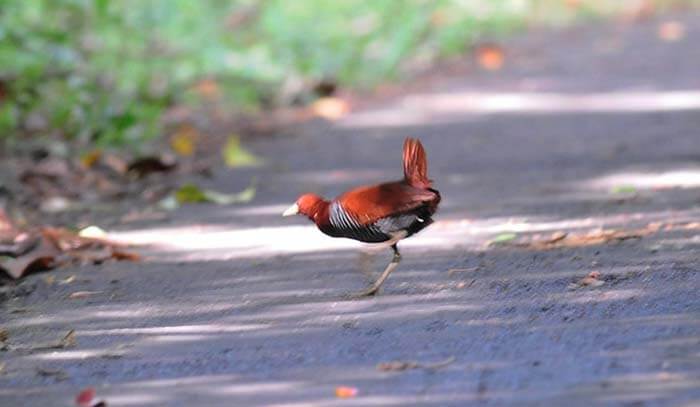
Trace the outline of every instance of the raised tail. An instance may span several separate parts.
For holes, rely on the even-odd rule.
[[[407,138],[404,143],[403,150],[403,165],[405,181],[410,185],[417,188],[427,189],[431,187],[432,181],[427,176],[427,160],[425,151],[419,140],[410,138]]]

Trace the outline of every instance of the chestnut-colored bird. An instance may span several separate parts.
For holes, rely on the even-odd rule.
[[[307,216],[325,234],[334,237],[344,237],[368,243],[383,243],[389,245],[395,256],[377,280],[366,290],[357,295],[363,296],[376,294],[389,275],[399,264],[401,257],[397,246],[397,242],[418,232],[432,223],[432,216],[436,211],[441,198],[439,192],[432,188],[432,182],[427,176],[427,162],[425,150],[419,140],[406,138],[403,148],[403,162],[404,178],[398,181],[356,188],[346,192],[330,201],[311,193],[302,195],[291,207],[284,212],[283,217],[298,214]]]

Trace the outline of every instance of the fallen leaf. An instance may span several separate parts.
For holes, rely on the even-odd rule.
[[[505,60],[505,56],[503,50],[500,46],[493,44],[485,44],[477,47],[475,51],[477,60],[480,66],[484,69],[493,71],[501,69]]]
[[[197,203],[208,202],[207,196],[202,189],[197,186],[193,184],[185,184],[178,189],[175,193],[175,197],[178,203]]]
[[[314,115],[332,121],[340,119],[348,114],[350,110],[349,104],[346,100],[336,97],[322,97],[315,101],[311,106],[311,110]]]
[[[175,159],[168,156],[148,156],[139,158],[129,163],[127,167],[127,171],[136,175],[139,177],[143,177],[155,172],[169,172],[176,168],[177,163]]]
[[[111,254],[113,259],[120,261],[129,261],[136,262],[141,261],[141,256],[138,254],[125,251],[116,249],[113,249]]]
[[[338,386],[337,388],[336,386],[335,393],[336,397],[341,398],[351,398],[355,397],[358,393],[358,389],[353,387],[342,386]]]
[[[102,155],[100,162],[115,173],[121,175],[126,174],[129,170],[129,164],[122,158],[114,154],[108,154],[106,153]]]
[[[76,280],[76,276],[74,275],[72,275],[61,281],[57,284],[62,285],[69,284]]]
[[[543,241],[547,244],[555,244],[563,240],[568,236],[568,232],[563,232],[559,231],[561,232],[555,232],[547,239]]]
[[[80,157],[80,163],[84,168],[89,169],[93,167],[100,160],[102,156],[102,150],[98,149],[93,150],[88,152],[84,154]]]
[[[385,362],[377,364],[377,369],[381,371],[400,371],[412,369],[415,369],[419,367],[418,363],[414,361],[392,361],[390,362]]]
[[[92,225],[82,229],[78,232],[78,236],[80,237],[96,239],[103,239],[107,238],[107,233],[102,229],[97,226]]]
[[[35,248],[28,252],[16,258],[4,257],[0,257],[0,269],[4,270],[8,275],[14,279],[18,279],[30,271],[50,269],[56,265],[55,259],[60,254],[56,247],[46,238],[43,236],[39,238],[39,242]]]
[[[225,164],[230,167],[252,167],[261,165],[263,163],[261,159],[241,146],[240,138],[236,134],[230,135],[222,151],[222,154]]]
[[[112,247],[104,246],[96,246],[94,247],[90,247],[71,250],[67,253],[73,260],[76,260],[82,264],[99,264],[114,257]]]
[[[69,211],[77,208],[76,202],[72,201],[68,198],[56,196],[57,197],[50,197],[42,201],[40,205],[40,211],[47,213],[57,213]]]
[[[203,79],[198,82],[194,85],[194,89],[199,95],[211,100],[217,99],[220,94],[220,88],[217,82],[211,79]]]
[[[243,190],[237,193],[231,194],[225,194],[214,191],[209,190],[205,190],[205,193],[208,199],[212,202],[221,205],[226,205],[238,203],[246,203],[251,201],[254,199],[256,192],[256,188],[253,182],[252,184],[247,187]]]
[[[416,361],[395,361],[379,363],[376,368],[381,371],[401,371],[420,368],[425,369],[436,369],[444,367],[454,362],[455,358],[456,357],[452,356],[444,360],[434,363],[420,363]]]
[[[75,335],[75,331],[71,329],[67,334],[62,337],[59,341],[47,343],[31,345],[25,346],[27,345],[12,346],[11,349],[13,350],[26,351],[40,351],[62,349],[71,348],[77,345],[77,341]]]
[[[5,211],[1,206],[0,208],[0,242],[4,243],[7,242],[14,242],[17,236],[20,232],[11,220]]]
[[[640,229],[627,231],[605,230],[604,229],[594,230],[587,233],[579,234],[572,234],[564,232],[557,232],[547,239],[534,239],[528,242],[516,243],[515,246],[535,250],[545,250],[557,248],[565,248],[589,246],[613,242],[618,242],[631,239],[639,239],[659,230],[658,226],[651,225]]]
[[[488,244],[490,245],[501,244],[509,242],[517,238],[517,234],[509,232],[507,233],[502,233],[493,238]]]
[[[237,203],[245,203],[251,201],[254,197],[256,192],[256,188],[253,181],[251,185],[242,191],[234,194],[226,194],[211,190],[206,189],[202,189],[193,184],[185,184],[176,191],[174,195],[178,204],[187,203],[203,203],[207,202],[214,203],[221,205],[225,205]]]
[[[58,345],[59,348],[67,348],[74,347],[77,343],[75,336],[75,331],[71,329],[60,341]]]
[[[457,268],[449,269],[448,272],[448,276],[450,276],[455,273],[466,272],[475,272],[479,270],[481,268],[479,267],[473,267],[469,268]]]
[[[685,25],[678,21],[668,21],[661,23],[658,27],[657,34],[660,39],[667,42],[675,42],[680,40],[685,37]]]
[[[615,194],[621,194],[636,193],[637,191],[636,187],[635,187],[631,185],[619,185],[621,186],[616,186],[612,188],[611,192]]]
[[[463,281],[458,283],[457,282],[456,288],[460,289],[467,288],[471,287],[476,281],[476,279],[471,279],[468,283]]]
[[[36,236],[25,233],[20,233],[14,237],[11,244],[0,244],[0,256],[7,256],[15,258],[22,256],[35,248],[39,242],[39,240]]]
[[[6,342],[9,338],[9,333],[6,329],[2,328],[0,328],[0,342]]]
[[[190,125],[183,125],[170,137],[170,145],[173,151],[174,151],[181,156],[189,156],[193,155],[196,149],[196,145],[201,136],[198,130],[194,127]]]
[[[157,205],[160,209],[167,211],[172,211],[176,210],[179,206],[179,203],[175,195],[169,195],[158,202]]]
[[[102,293],[102,291],[77,291],[70,294],[69,294],[68,298],[71,299],[82,299],[91,297]]]
[[[48,377],[53,377],[60,381],[67,380],[69,376],[66,372],[60,369],[52,369],[40,367],[36,367],[36,371],[38,375]]]
[[[601,277],[600,272],[596,271],[592,271],[585,277],[581,279],[574,283],[568,284],[568,289],[572,290],[584,287],[594,288],[601,286],[606,283],[599,278]]]

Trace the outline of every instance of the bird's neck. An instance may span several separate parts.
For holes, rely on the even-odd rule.
[[[316,225],[321,226],[326,225],[330,223],[329,213],[330,201],[321,200],[316,203],[313,209],[312,213],[309,217]]]

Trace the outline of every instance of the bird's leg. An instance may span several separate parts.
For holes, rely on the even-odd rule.
[[[367,278],[371,280],[373,278],[373,274],[371,270],[374,259],[376,253],[365,250],[361,250],[359,257],[359,271]]]
[[[384,282],[395,268],[397,267],[401,259],[401,256],[398,250],[396,243],[394,243],[391,247],[394,253],[393,258],[386,268],[377,280],[368,289],[361,292],[355,295],[357,297],[371,296],[376,294],[379,290]]]

